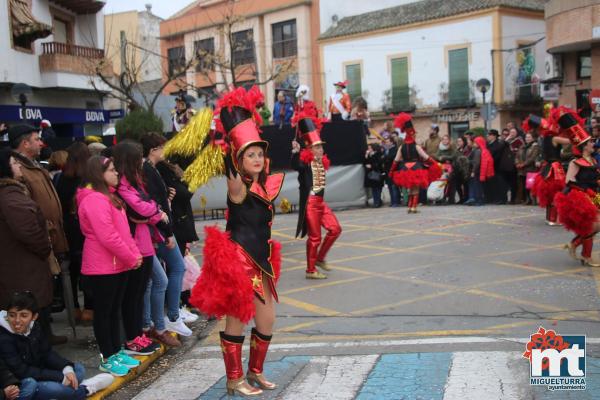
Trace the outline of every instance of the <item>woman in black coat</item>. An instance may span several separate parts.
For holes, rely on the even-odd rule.
[[[69,266],[72,290],[74,295],[75,316],[76,320],[84,322],[91,322],[93,319],[93,306],[90,291],[82,289],[84,296],[83,312],[80,308],[79,298],[77,288],[85,285],[80,285],[82,256],[84,237],[80,229],[75,198],[76,189],[80,186],[85,170],[87,161],[90,157],[90,153],[87,145],[82,142],[75,142],[67,148],[68,157],[63,171],[60,175],[56,184],[56,188],[63,212],[63,221],[65,232],[69,245],[69,252],[70,264]]]
[[[382,206],[381,194],[384,181],[384,166],[382,154],[380,146],[374,143],[369,145],[365,157],[363,164],[365,168],[365,188],[369,188],[372,190],[373,202],[373,207],[378,208]]]

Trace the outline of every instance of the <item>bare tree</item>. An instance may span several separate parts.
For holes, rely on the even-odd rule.
[[[251,31],[236,32],[236,28],[244,21],[244,16],[236,15],[235,0],[228,0],[228,4],[219,21],[211,21],[216,28],[221,39],[219,48],[212,51],[194,48],[191,57],[185,58],[185,49],[179,57],[173,59],[144,48],[125,38],[121,38],[121,72],[119,76],[106,72],[112,70],[107,64],[116,60],[103,59],[89,60],[91,75],[97,78],[112,90],[107,96],[124,101],[131,108],[143,108],[153,113],[155,103],[166,87],[175,81],[179,89],[185,91],[192,90],[209,98],[215,97],[216,93],[197,87],[194,82],[189,82],[186,78],[187,71],[192,69],[204,78],[205,86],[225,88],[239,85],[247,82],[246,77],[253,77],[252,84],[263,85],[288,72],[293,67],[294,59],[284,59],[263,73],[264,79],[260,79],[257,67],[256,44]],[[167,60],[167,70],[163,71],[161,83],[151,90],[141,90],[141,76],[151,54]],[[93,79],[90,79],[94,89],[100,91]],[[140,61],[136,61],[136,56],[139,52],[141,56]]]

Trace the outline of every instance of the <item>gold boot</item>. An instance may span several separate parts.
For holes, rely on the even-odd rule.
[[[306,275],[306,279],[327,279],[327,275],[324,274],[318,271],[313,271],[315,272],[307,272]]]
[[[588,258],[582,257],[581,260],[582,265],[588,266],[591,267],[600,267],[600,263],[593,260],[595,259],[591,258]]]
[[[263,374],[259,374],[249,371],[247,374],[247,379],[250,384],[259,386],[261,389],[266,390],[273,390],[278,387],[277,386],[277,385],[271,382],[267,381]]]
[[[331,271],[331,267],[329,267],[326,262],[327,261],[316,261],[316,266],[326,271]]]
[[[228,395],[232,395],[239,394],[243,396],[253,396],[262,394],[264,392],[260,389],[252,386],[245,381],[244,377],[234,380],[227,380],[226,386]]]

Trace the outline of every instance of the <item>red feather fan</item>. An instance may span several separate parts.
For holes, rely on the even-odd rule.
[[[235,89],[223,94],[221,98],[217,102],[216,108],[214,114],[216,117],[216,130],[222,133],[226,133],[222,124],[219,118],[221,110],[226,107],[231,110],[234,106],[246,109],[253,114],[253,119],[258,126],[262,126],[262,119],[257,110],[257,106],[264,103],[264,96],[257,86],[253,86],[247,91],[242,87],[235,88]]]
[[[598,217],[598,210],[587,194],[580,190],[572,189],[567,195],[559,191],[554,198],[554,204],[557,210],[559,222],[567,229],[572,231],[581,236],[588,236],[594,232],[593,228],[594,224]]]

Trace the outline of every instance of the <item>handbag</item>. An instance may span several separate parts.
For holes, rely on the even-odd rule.
[[[527,190],[531,190],[532,189],[535,182],[536,178],[539,174],[539,172],[528,172],[526,175],[526,179],[525,186]]]
[[[367,178],[372,181],[381,182],[382,178],[382,176],[380,172],[375,171],[371,171],[367,173]]]
[[[61,272],[61,268],[60,264],[55,255],[53,250],[52,249],[48,257],[48,261],[50,269],[51,274],[55,276],[59,275]]]
[[[182,282],[182,291],[191,290],[195,284],[200,275],[201,270],[200,266],[193,255],[189,254],[184,257],[185,270]]]

